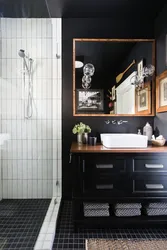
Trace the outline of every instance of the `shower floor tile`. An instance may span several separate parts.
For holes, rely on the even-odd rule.
[[[23,199],[17,200],[10,199],[0,201],[0,250],[33,250],[34,246],[40,230],[51,200],[49,199]]]
[[[85,240],[91,238],[102,238],[107,239],[105,238],[116,239],[126,238],[129,239],[162,239],[167,238],[167,229],[152,228],[148,229],[96,229],[78,229],[78,232],[76,233],[73,232],[72,216],[72,203],[69,201],[64,201],[60,211],[60,215],[53,246],[53,250],[67,249],[69,250],[73,249],[74,250],[85,250]]]

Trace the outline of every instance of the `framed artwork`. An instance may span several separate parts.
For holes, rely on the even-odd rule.
[[[166,33],[165,44],[165,55],[166,53],[165,57],[165,62],[167,67],[167,35]]]
[[[145,114],[145,115],[147,114],[151,114],[151,82],[147,82],[144,84],[144,88],[140,90],[136,90],[135,101],[135,113],[138,114],[142,114],[140,115]]]
[[[159,112],[166,112],[167,110],[167,70],[165,71],[158,76],[156,78],[156,110],[157,114]]]
[[[76,92],[76,111],[79,113],[86,112],[91,113],[92,111],[95,112],[100,112],[100,113],[104,111],[104,96],[103,89],[90,89],[86,90],[82,89],[77,89]]]
[[[141,79],[143,74],[143,60],[141,60],[137,65],[137,71],[139,79]]]
[[[115,95],[116,89],[115,88],[115,84],[112,88],[112,101],[114,101],[116,97]]]

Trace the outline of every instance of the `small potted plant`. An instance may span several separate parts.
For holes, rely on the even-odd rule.
[[[85,145],[88,141],[88,133],[92,132],[91,131],[91,128],[87,125],[81,122],[77,124],[73,127],[72,132],[74,133],[72,134],[77,134],[77,142],[80,144],[85,143]]]

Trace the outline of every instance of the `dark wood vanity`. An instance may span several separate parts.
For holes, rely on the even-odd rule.
[[[84,226],[89,227],[126,227],[131,226],[135,227],[142,226],[142,227],[166,224],[167,222],[167,216],[147,216],[141,213],[141,216],[131,217],[117,217],[113,215],[106,217],[84,217],[83,208],[83,202],[94,202],[98,203],[107,202],[111,205],[120,202],[130,203],[137,202],[144,204],[151,202],[167,202],[167,147],[156,147],[148,146],[147,148],[137,149],[133,148],[129,149],[122,148],[116,149],[108,149],[101,145],[92,146],[86,145],[79,145],[73,142],[70,151],[73,175],[73,192],[72,196],[73,210],[73,220],[75,228]]]

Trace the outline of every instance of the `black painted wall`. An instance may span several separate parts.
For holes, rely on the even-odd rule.
[[[155,21],[155,28],[156,48],[156,70],[157,70],[156,74],[158,75],[162,73],[163,71],[167,69],[167,45],[166,41],[167,29],[167,5],[166,5]],[[167,112],[164,113],[158,113],[155,118],[154,121],[154,126],[157,127],[161,135],[162,133],[167,140]]]
[[[63,134],[62,132],[63,138],[63,183],[63,198],[71,198],[72,193],[71,186],[73,179],[71,169],[69,162],[69,154],[71,143],[76,140],[76,136],[72,134],[72,129],[75,123],[82,121],[90,125],[94,134],[98,134],[101,132],[116,132],[129,133],[127,132],[137,133],[137,129],[143,127],[148,120],[152,126],[154,118],[150,117],[117,117],[116,119],[123,119],[128,121],[128,123],[120,126],[116,125],[106,125],[104,121],[108,119],[108,117],[73,117],[72,112],[72,54],[73,38],[154,38],[154,25],[148,21],[143,20],[131,20],[126,22],[125,20],[116,20],[104,18],[105,19],[98,19],[94,18],[90,19],[84,18],[79,19],[71,18],[63,18],[62,22],[63,34],[63,102]],[[110,121],[115,119],[114,117],[109,118]]]

